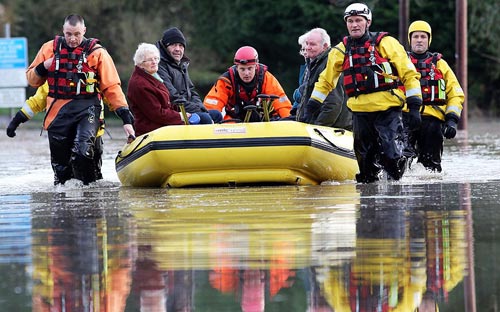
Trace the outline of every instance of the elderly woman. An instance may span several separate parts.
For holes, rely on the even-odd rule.
[[[154,44],[140,43],[133,58],[135,66],[134,70],[129,81],[127,93],[130,108],[135,117],[134,126],[137,135],[141,135],[166,125],[180,125],[184,124],[183,117],[181,113],[170,103],[168,90],[157,73],[160,56],[158,48]],[[195,119],[199,122],[199,118],[190,118],[191,114],[187,113],[188,118]]]

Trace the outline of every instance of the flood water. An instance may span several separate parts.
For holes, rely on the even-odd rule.
[[[319,186],[280,186],[171,189],[122,187],[114,170],[114,158],[125,141],[120,128],[112,129],[105,137],[104,180],[87,187],[72,181],[54,188],[46,134],[37,129],[20,128],[15,139],[0,135],[0,311],[100,311],[111,312],[134,311],[284,311],[288,312],[369,311],[420,311],[498,311],[500,304],[500,204],[500,126],[496,122],[478,124],[469,123],[469,130],[460,132],[457,139],[446,142],[443,160],[443,173],[429,173],[417,164],[400,182],[382,181],[368,185],[358,185],[351,181],[325,183]]]

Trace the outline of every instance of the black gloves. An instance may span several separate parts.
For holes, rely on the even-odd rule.
[[[442,128],[442,132],[444,137],[448,139],[452,139],[456,136],[458,120],[458,117],[451,113],[447,113],[445,117],[445,122]]]
[[[412,96],[407,98],[407,104],[409,108],[408,121],[408,126],[411,131],[418,130],[420,127],[421,122],[420,107],[422,103],[422,99],[416,96]]]
[[[115,111],[116,115],[122,119],[124,125],[126,124],[130,124],[133,125],[134,121],[134,118],[132,114],[129,109],[125,107],[121,107]]]
[[[15,131],[21,123],[23,123],[27,121],[29,119],[20,111],[18,111],[14,117],[13,117],[8,126],[6,130],[7,135],[12,138],[16,136],[16,132]]]
[[[306,104],[304,108],[304,112],[300,117],[299,121],[301,122],[310,123],[312,120],[314,114],[320,109],[321,105],[321,103],[314,99],[310,98]]]

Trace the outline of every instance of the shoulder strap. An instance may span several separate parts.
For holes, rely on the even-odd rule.
[[[264,76],[267,71],[267,66],[262,64],[258,64],[260,65],[257,68],[258,72],[256,73],[257,77],[257,83],[256,88],[257,94],[259,94],[261,93],[263,84]]]
[[[91,53],[95,50],[100,48],[104,48],[101,45],[97,46],[95,45],[100,44],[100,41],[98,39],[94,38],[86,38],[85,40],[84,38],[83,50],[86,55],[87,53],[87,55]]]
[[[232,88],[233,88],[233,95],[232,100],[233,98],[233,103],[236,105],[239,92],[239,87],[236,80],[236,72],[235,74],[236,69],[236,65],[232,65],[228,70],[228,72]]]
[[[436,65],[438,60],[440,60],[442,56],[443,55],[437,52],[434,53],[432,53],[432,62],[435,66]]]
[[[53,50],[55,61],[55,71],[56,73],[59,71],[60,57],[60,53],[62,46],[62,45],[65,41],[64,37],[62,36],[56,36],[54,40]],[[56,82],[57,84],[57,79]]]
[[[346,35],[343,39],[343,42],[346,49],[344,53],[344,56],[351,48],[351,37],[347,36]],[[336,48],[339,50],[340,50],[339,48],[335,47]]]
[[[390,34],[387,32],[370,32],[368,41],[369,41],[371,45],[375,45],[374,46],[379,44],[382,38]]]

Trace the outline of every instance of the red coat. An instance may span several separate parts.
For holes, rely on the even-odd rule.
[[[135,117],[134,126],[137,136],[154,130],[163,126],[172,125],[180,125],[184,124],[179,113],[170,102],[168,90],[163,83],[142,69],[136,66],[129,81],[127,93],[130,108]]]

